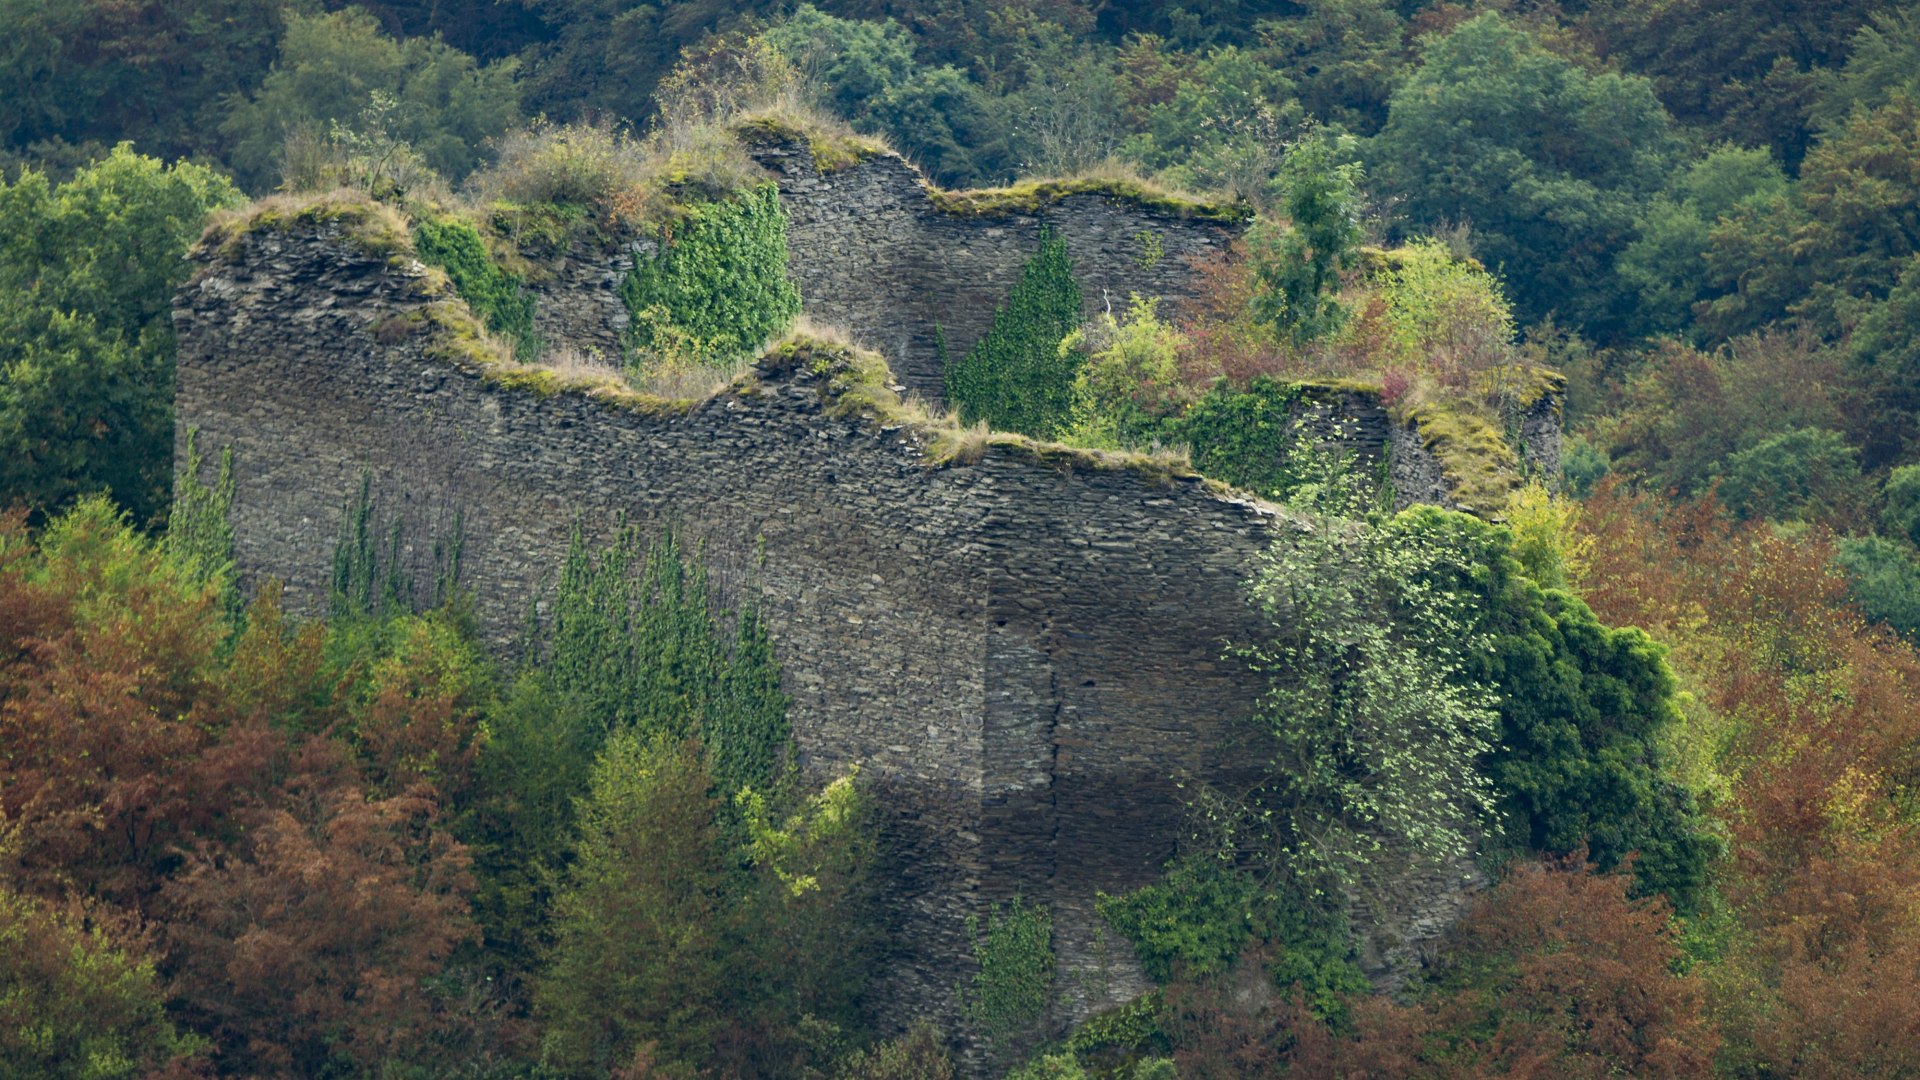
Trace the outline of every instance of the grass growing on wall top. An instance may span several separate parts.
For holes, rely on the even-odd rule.
[[[1110,168],[1079,176],[1031,180],[999,188],[951,191],[928,185],[928,196],[936,209],[962,217],[1000,217],[1032,213],[1072,196],[1102,196],[1162,215],[1239,225],[1253,219],[1253,209],[1241,203],[1219,200],[1182,192],[1123,168]]]
[[[238,257],[248,236],[261,231],[289,233],[302,228],[333,227],[362,254],[389,259],[413,255],[413,242],[404,213],[360,190],[342,188],[314,195],[278,195],[260,200],[238,210],[214,214],[198,246],[230,261]]]

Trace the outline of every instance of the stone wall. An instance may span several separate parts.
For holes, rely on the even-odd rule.
[[[895,154],[884,154],[837,172],[822,173],[805,143],[769,142],[753,147],[756,158],[777,179],[789,218],[790,267],[807,312],[886,355],[904,386],[930,402],[942,396],[939,339],[950,357],[963,357],[983,333],[1037,248],[1043,227],[1066,240],[1089,316],[1109,305],[1119,313],[1134,293],[1177,304],[1190,298],[1198,285],[1195,264],[1223,253],[1242,228],[1121,196],[1091,193],[1035,198],[1031,208],[979,212],[991,199],[966,203],[976,210],[942,210],[920,172]]]
[[[915,429],[835,414],[826,378],[805,364],[769,359],[753,378],[681,415],[660,415],[569,392],[546,397],[493,384],[484,369],[447,358],[433,321],[403,318],[433,299],[414,268],[342,241],[336,224],[257,229],[214,254],[177,297],[179,458],[192,428],[206,451],[233,449],[236,558],[244,587],[277,577],[293,610],[323,612],[346,498],[369,474],[378,517],[403,521],[415,580],[428,581],[431,543],[464,517],[464,569],[485,637],[504,649],[549,590],[575,522],[604,539],[620,515],[647,531],[674,521],[723,570],[727,589],[764,609],[781,661],[803,765],[824,776],[859,761],[888,808],[889,908],[901,954],[875,999],[886,1023],[924,1015],[951,1021],[951,992],[969,965],[963,920],[1017,891],[1055,909],[1062,997],[1087,1010],[1083,976],[1095,963],[1093,897],[1153,881],[1182,831],[1178,775],[1228,776],[1226,736],[1259,693],[1259,680],[1222,654],[1257,629],[1242,593],[1247,565],[1285,518],[1274,506],[1222,495],[1196,479],[1159,480],[1102,458],[1040,457],[1021,447],[993,447],[973,465],[931,465]],[[1383,964],[1458,902],[1458,887],[1410,882],[1375,937]],[[1109,1001],[1144,985],[1124,947],[1114,951]]]

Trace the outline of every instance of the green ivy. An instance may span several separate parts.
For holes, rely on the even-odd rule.
[[[961,361],[945,368],[945,395],[968,423],[984,422],[991,428],[1045,438],[1054,437],[1072,421],[1074,379],[1080,358],[1078,353],[1061,350],[1061,342],[1079,326],[1083,298],[1064,240],[1043,229],[1038,251],[1026,264],[1021,278],[995,313],[991,327]]]
[[[637,258],[634,270],[622,280],[619,291],[630,315],[629,343],[641,351],[690,349],[699,361],[718,364],[748,356],[782,332],[801,311],[799,291],[787,275],[787,221],[776,186],[768,182],[725,201],[696,205],[662,239],[656,254]]]
[[[1051,1002],[1055,961],[1052,945],[1052,920],[1045,906],[1027,905],[1017,893],[1004,911],[997,904],[990,910],[983,930],[978,917],[968,917],[967,926],[978,968],[973,978],[970,992],[964,995],[968,1017],[997,1047],[1039,1022]]]
[[[1470,596],[1486,647],[1473,651],[1462,674],[1499,689],[1499,741],[1482,766],[1495,786],[1509,844],[1562,855],[1585,846],[1600,869],[1613,869],[1631,852],[1637,891],[1665,894],[1683,915],[1700,908],[1721,843],[1701,816],[1690,793],[1664,775],[1659,755],[1659,733],[1678,719],[1673,699],[1677,685],[1660,645],[1639,629],[1606,627],[1583,601],[1568,591],[1543,588],[1526,576],[1513,556],[1511,532],[1470,516],[1425,506],[1401,514],[1391,526],[1397,531],[1444,537],[1464,554],[1461,573],[1428,585]]]
[[[635,530],[627,529],[597,558],[587,551],[577,529],[563,568],[547,640],[545,675],[555,693],[576,697],[609,727],[636,727],[644,736],[700,737],[707,748],[711,768],[727,795],[749,786],[764,791],[776,785],[784,772],[791,734],[770,635],[756,611],[748,610],[722,620],[714,612],[706,571],[697,558],[690,558],[669,528],[641,555]]]
[[[459,295],[490,330],[512,339],[516,355],[524,360],[537,355],[542,347],[534,326],[535,297],[525,291],[523,279],[498,267],[489,255],[479,232],[471,225],[455,218],[426,219],[415,225],[414,236],[417,253],[422,261],[444,269]]]
[[[1298,386],[1263,375],[1254,377],[1244,391],[1222,384],[1217,386],[1170,423],[1170,441],[1190,446],[1194,467],[1203,474],[1265,497],[1282,497],[1292,482],[1284,461],[1297,439],[1293,413],[1303,397]]]
[[[169,554],[181,563],[195,581],[229,579],[234,557],[234,534],[230,519],[231,504],[235,492],[232,447],[223,449],[215,485],[209,487],[201,479],[203,460],[198,447],[198,428],[188,428],[185,465],[175,483],[175,495],[164,543]],[[239,600],[227,581],[230,604]]]

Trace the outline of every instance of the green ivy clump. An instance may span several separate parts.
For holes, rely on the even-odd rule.
[[[1516,847],[1565,855],[1585,847],[1596,866],[1611,871],[1631,853],[1637,892],[1664,894],[1681,914],[1693,913],[1705,899],[1711,868],[1722,847],[1687,791],[1666,776],[1659,755],[1659,734],[1678,719],[1674,700],[1677,684],[1660,645],[1638,628],[1608,628],[1578,596],[1531,581],[1513,556],[1511,531],[1464,514],[1418,506],[1396,517],[1394,529],[1441,537],[1464,553],[1460,573],[1428,582],[1429,587],[1469,596],[1478,615],[1474,631],[1487,644],[1469,654],[1462,675],[1498,689],[1499,739],[1481,767],[1493,783],[1507,841]]]
[[[691,349],[702,362],[718,364],[748,356],[784,330],[800,312],[800,295],[788,274],[787,220],[776,185],[769,183],[744,191],[729,200],[695,205],[666,232],[656,254],[639,258],[618,289],[631,317],[629,336],[632,347],[644,351]]]
[[[523,278],[499,268],[490,256],[481,235],[471,224],[454,218],[424,219],[414,226],[415,249],[423,262],[443,268],[460,296],[489,329],[512,340],[517,358],[527,359],[537,355],[542,347],[534,327],[535,298],[525,291]]]
[[[1079,326],[1083,298],[1064,240],[1043,229],[1037,253],[1026,263],[1021,281],[1012,288],[1004,306],[997,308],[992,326],[963,359],[945,370],[945,394],[967,423],[985,422],[990,428],[1050,439],[1071,423],[1079,353],[1060,348],[1063,340]]]
[[[977,917],[969,917],[967,924],[978,968],[965,999],[968,1018],[998,1047],[1004,1049],[1007,1040],[1031,1028],[1044,1016],[1051,1002],[1055,966],[1051,913],[1045,906],[1025,904],[1017,893],[1004,910],[995,904],[983,926]]]

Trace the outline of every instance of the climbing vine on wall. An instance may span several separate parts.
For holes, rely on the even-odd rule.
[[[633,271],[622,281],[619,290],[630,316],[630,345],[644,353],[663,348],[692,349],[703,362],[722,363],[746,356],[783,331],[800,312],[800,295],[787,273],[787,221],[776,186],[768,182],[725,201],[696,205],[664,235],[654,255],[637,257]]]
[[[1044,1015],[1051,1001],[1055,961],[1052,945],[1052,919],[1048,907],[1025,904],[1017,893],[1004,910],[995,904],[983,925],[977,917],[969,917],[967,925],[978,969],[964,998],[969,1019],[990,1039],[1002,1047],[1008,1039],[1030,1028]]]
[[[1077,353],[1062,350],[1060,344],[1079,324],[1083,297],[1064,240],[1043,229],[1037,253],[1026,263],[1021,280],[1009,293],[1006,303],[997,309],[991,327],[965,357],[945,371],[945,394],[969,423],[985,421],[992,428],[1042,437],[1054,437],[1070,422],[1073,405],[1073,381],[1080,361]]]
[[[444,269],[459,295],[490,330],[508,337],[513,343],[516,355],[525,360],[537,355],[542,347],[534,328],[535,298],[524,290],[524,279],[499,267],[490,256],[480,234],[471,224],[452,218],[422,220],[414,228],[415,249],[422,261]]]
[[[608,726],[635,727],[646,737],[701,738],[716,780],[729,794],[747,786],[767,789],[785,768],[790,732],[777,664],[765,624],[752,609],[726,619],[715,615],[706,571],[698,558],[689,558],[672,529],[666,530],[642,554],[636,533],[629,528],[596,558],[576,531],[565,563],[546,638],[545,674],[553,691],[581,697],[590,714],[606,718]]]

